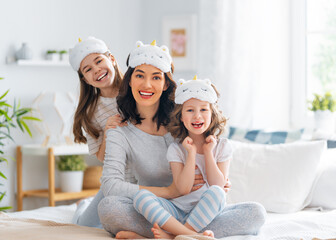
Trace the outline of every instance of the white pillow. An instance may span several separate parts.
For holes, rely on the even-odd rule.
[[[322,153],[326,146],[325,141],[298,142],[272,145],[268,145],[249,143],[244,143],[231,140],[234,151],[230,169],[229,177],[232,183],[232,187],[228,194],[228,203],[236,203],[246,201],[255,201],[261,203],[269,212],[284,213],[294,212],[300,210],[304,207],[305,201],[311,189],[316,174],[316,170]]]
[[[336,149],[329,149],[323,153],[320,164],[319,164],[317,176],[314,182],[312,189],[311,194],[308,199],[309,205],[311,207],[321,207],[325,209],[336,209]]]

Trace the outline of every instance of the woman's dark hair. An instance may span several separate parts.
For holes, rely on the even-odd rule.
[[[120,87],[119,95],[117,98],[118,109],[120,113],[123,117],[123,122],[130,120],[135,122],[135,124],[141,124],[142,119],[136,108],[136,103],[132,93],[131,88],[129,84],[133,73],[134,72],[134,68],[129,67],[126,72]],[[157,123],[157,130],[159,130],[160,126],[167,126],[170,121],[170,114],[175,106],[174,100],[176,84],[173,80],[172,75],[174,68],[173,63],[171,66],[171,72],[164,73],[166,83],[168,87],[162,94],[160,98],[160,102],[158,110],[153,117],[152,121]],[[127,60],[127,66],[128,64],[128,58]]]

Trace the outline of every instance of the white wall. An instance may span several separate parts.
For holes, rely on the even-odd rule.
[[[79,37],[84,38],[91,36],[103,39],[116,57],[123,70],[127,70],[125,64],[128,53],[134,47],[136,40],[141,40],[146,43],[150,42],[154,39],[161,40],[161,23],[163,15],[198,13],[198,1],[190,0],[186,1],[146,0],[74,0],[70,1],[66,0],[51,1],[43,0],[16,0],[8,1],[0,0],[0,76],[5,78],[0,84],[0,95],[9,88],[8,102],[13,103],[13,98],[20,99],[23,106],[29,107],[37,95],[43,91],[54,91],[65,92],[78,90],[78,76],[70,67],[58,67],[18,66],[14,64],[6,64],[6,56],[13,56],[16,50],[18,50],[23,42],[28,43],[34,54],[34,59],[43,59],[46,49],[67,49],[73,46]],[[30,158],[26,157],[24,161],[23,172],[23,189],[38,188],[46,188],[48,184],[47,179],[47,160],[41,157]],[[14,161],[10,161],[9,165],[4,164],[0,165],[1,170],[8,178],[4,186],[0,186],[0,191],[6,191],[7,195],[0,204],[2,206],[12,205],[16,209],[15,193],[16,183],[16,165]],[[33,143],[41,143],[44,137],[33,128],[33,138],[23,135],[18,131],[13,131],[16,143],[8,142],[5,151],[6,155],[15,157],[15,147],[20,144]],[[30,209],[47,205],[47,199],[25,198],[23,208]]]
[[[103,39],[119,61],[121,66],[125,69],[125,62],[128,53],[141,33],[138,23],[140,18],[139,12],[135,9],[141,8],[140,1],[131,1],[99,0],[95,1],[85,0],[72,1],[62,0],[56,1],[34,0],[28,1],[24,0],[0,1],[0,27],[1,31],[0,46],[0,76],[5,78],[0,84],[0,92],[10,89],[8,100],[11,104],[14,98],[20,99],[23,106],[30,106],[35,97],[42,91],[54,91],[65,92],[78,90],[78,76],[70,67],[56,67],[20,66],[5,64],[5,57],[13,55],[16,50],[20,48],[22,42],[27,42],[33,51],[35,59],[42,59],[44,52],[48,49],[67,49],[71,47],[78,41],[78,37],[84,38],[91,36]],[[47,163],[45,158],[27,158],[24,163],[23,180],[25,189],[34,188],[47,188]],[[15,207],[15,162],[11,161],[9,165],[1,164],[1,169],[9,178],[1,189],[5,189],[8,195],[1,203],[1,205],[11,205]],[[15,156],[15,145],[33,142],[40,144],[43,138],[35,130],[33,139],[19,133],[15,132],[15,143],[9,142],[5,150],[6,155]],[[42,206],[34,203],[42,200],[33,201],[26,199],[24,203],[24,209]],[[131,3],[134,8],[128,8]]]

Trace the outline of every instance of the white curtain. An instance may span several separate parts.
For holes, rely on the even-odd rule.
[[[289,93],[290,65],[289,41],[290,21],[289,0],[210,0],[200,0],[199,37],[199,62],[198,75],[203,78],[208,77],[213,81],[221,93],[220,106],[226,116],[230,118],[229,125],[251,128],[287,128],[289,121],[290,97]]]

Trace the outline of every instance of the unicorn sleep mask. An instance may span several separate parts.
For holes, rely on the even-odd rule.
[[[98,53],[103,54],[109,51],[108,47],[106,45],[102,40],[93,37],[89,37],[82,41],[80,38],[79,41],[74,47],[69,50],[69,61],[74,70],[77,71],[79,70],[81,62],[85,57],[92,53]]]
[[[196,75],[193,80],[187,80],[181,79],[177,81],[177,86],[175,94],[175,103],[178,104],[182,104],[186,101],[192,98],[194,98],[198,99],[202,101],[206,101],[210,103],[215,103],[217,100],[217,94],[213,87],[211,85],[211,81],[208,79],[197,79]]]
[[[156,41],[154,40],[150,45],[144,44],[140,41],[136,41],[136,47],[135,49],[131,51],[129,58],[129,66],[133,68],[134,68],[140,65],[145,64],[151,65],[159,69],[163,72],[169,72],[171,71],[171,67],[172,59],[169,53],[169,51],[168,47],[164,46],[164,45],[160,47],[156,46]]]

